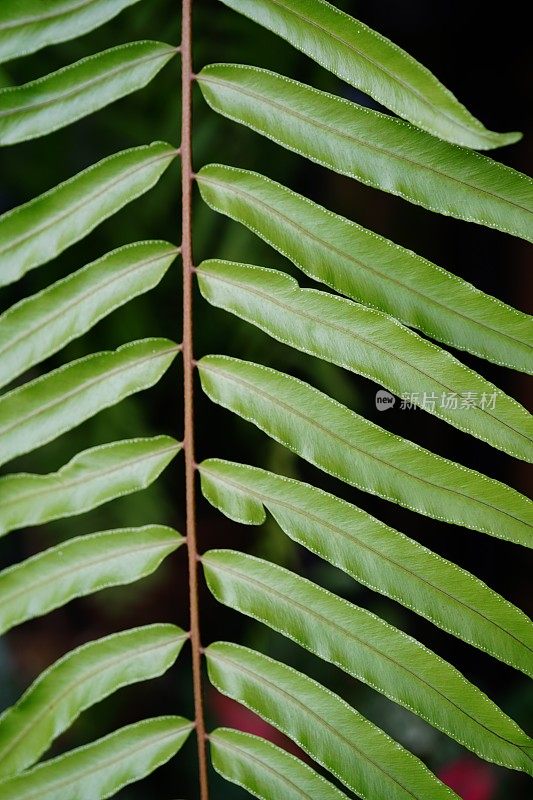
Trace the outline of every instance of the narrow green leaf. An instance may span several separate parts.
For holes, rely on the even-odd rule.
[[[210,749],[214,768],[226,779],[243,788],[261,800],[318,800],[348,800],[347,796],[293,755],[257,736],[226,728],[219,728],[209,735]]]
[[[288,258],[306,274],[357,301],[385,312],[438,340],[500,364],[529,373],[533,372],[533,326],[531,317],[480,291],[467,282],[410,251],[314,203],[310,200],[259,174],[222,165],[213,164],[203,167],[196,177],[203,199],[214,209],[245,225]]]
[[[125,686],[162,675],[174,663],[188,635],[176,626],[168,624],[157,624],[124,631],[86,644],[68,653],[42,673],[14,706],[6,710],[0,718],[0,777],[4,778],[18,773],[35,763],[51,744],[84,710]]]
[[[145,720],[125,727],[101,739],[40,764],[28,771],[0,782],[0,797],[4,800],[93,800],[102,800],[111,796],[125,786],[146,776],[165,763],[181,748],[194,725],[182,717],[168,716]]]
[[[129,343],[113,351],[102,352],[76,360],[9,392],[0,398],[0,460],[1,464],[48,442],[104,409],[119,402],[125,397],[154,385],[169,367],[180,347],[166,339],[152,338]]]
[[[7,384],[33,366],[59,350],[69,342],[89,330],[101,319],[131,299],[153,288],[161,279],[179,251],[175,246],[165,242],[154,241],[137,243],[120,248],[109,253],[33,296],[22,300],[0,316],[0,386]]]
[[[0,7],[0,63],[37,51],[50,44],[54,44],[78,37],[98,27],[114,17],[123,9],[136,3],[139,0],[46,0],[46,4],[41,0],[2,0]]]
[[[259,427],[273,438],[323,470],[359,488],[434,518],[461,525],[533,548],[533,510],[528,499],[506,485],[434,454],[370,422],[302,381],[266,367],[224,356],[206,356],[198,364],[203,388],[211,399]]]
[[[300,0],[296,4],[287,0],[221,0],[227,5],[277,34],[349,84],[361,90],[400,116],[432,134],[448,141],[476,149],[490,149],[519,141],[521,133],[496,133],[486,129],[431,72],[393,42],[324,0]]]
[[[110,156],[32,200],[0,216],[0,258],[2,265],[0,276],[0,286],[13,282],[32,269],[46,263],[92,231],[97,225],[154,186],[176,155],[176,150],[168,144],[157,142],[150,145],[133,148]]]
[[[116,47],[88,57],[48,75],[23,85],[0,90],[0,145],[6,145],[37,138],[66,126],[147,85],[170,59],[175,55],[176,49],[167,44],[149,41],[139,41]]]
[[[286,569],[248,555],[228,550],[211,550],[201,558],[210,591],[220,602],[269,626],[325,660],[334,664],[424,719],[485,759],[533,774],[533,741],[485,695],[469,682],[453,667],[418,642],[365,609],[359,608]]]
[[[197,274],[202,295],[210,302],[255,325],[276,339],[294,348],[350,370],[374,381],[398,395],[412,398],[413,404],[517,458],[533,462],[533,417],[518,403],[451,355],[415,333],[388,315],[338,296],[313,289],[301,289],[293,278],[282,272],[246,264],[210,259],[199,266]]]
[[[22,473],[6,475],[0,478],[0,536],[15,529],[84,513],[116,498],[144,489],[153,482],[181,449],[181,444],[168,436],[150,437],[117,441],[85,450],[79,453],[57,472],[43,475]]]
[[[197,78],[206,101],[217,112],[324,166],[434,211],[499,229],[533,242],[533,181],[525,175],[468,149],[439,140],[401,120],[371,110],[268,71],[242,65],[216,64],[203,68]]]
[[[472,575],[376,519],[361,509],[307,484],[252,467],[210,458],[199,466],[203,493],[211,503],[232,519],[245,524],[260,524],[265,520],[265,506],[287,535],[316,554],[343,570],[357,581],[399,602],[430,620],[440,627],[533,677],[533,625],[525,614]]]
[[[131,583],[153,572],[167,555],[177,549],[183,543],[183,537],[171,528],[159,525],[151,525],[138,528],[126,528],[100,532],[71,539],[51,548],[5,570],[0,573],[0,631],[4,632],[26,620],[41,616],[54,609],[64,605],[74,598],[84,596],[108,587]]]
[[[217,642],[205,649],[210,681],[219,691],[241,703],[290,737],[310,756],[343,782],[345,786],[359,796],[373,800],[457,800],[456,794],[439,782],[423,763],[352,708],[339,697],[305,675],[281,663],[248,648],[229,643]]]

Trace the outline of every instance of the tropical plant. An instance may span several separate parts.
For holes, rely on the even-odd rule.
[[[322,0],[224,0],[226,5],[263,25],[399,116],[378,112],[272,72],[239,64],[212,64],[193,74],[190,0],[183,0],[181,46],[141,41],[108,49],[29,83],[0,90],[0,143],[8,146],[46,135],[148,84],[171,58],[181,57],[182,127],[180,146],[157,142],[116,153],[0,217],[1,285],[11,284],[54,258],[154,185],[175,158],[181,160],[182,246],[158,240],[127,244],[8,308],[0,318],[0,381],[7,389],[0,397],[0,451],[2,464],[42,446],[132,394],[155,385],[179,353],[183,359],[185,412],[182,444],[167,435],[121,440],[85,449],[51,474],[11,473],[0,478],[0,533],[77,515],[150,485],[180,451],[185,451],[186,535],[158,524],[107,530],[71,538],[0,572],[1,632],[105,587],[130,583],[156,570],[165,557],[184,544],[189,557],[190,631],[165,623],[142,626],[88,642],[52,664],[0,718],[0,799],[91,800],[110,796],[173,757],[194,728],[198,747],[199,797],[208,799],[207,747],[216,771],[261,799],[342,800],[353,793],[368,800],[441,800],[456,797],[423,763],[329,689],[286,664],[235,642],[217,642],[201,647],[198,596],[199,561],[212,594],[221,603],[268,626],[402,706],[489,762],[533,774],[533,742],[523,730],[454,666],[385,620],[275,563],[228,548],[197,553],[195,474],[208,501],[234,521],[259,526],[269,512],[287,536],[362,584],[394,600],[462,640],[530,676],[533,672],[533,628],[526,615],[474,576],[349,503],[312,485],[252,466],[213,458],[195,464],[194,369],[208,398],[253,424],[304,460],[341,481],[408,509],[527,547],[533,546],[529,500],[507,485],[437,455],[378,426],[297,377],[236,357],[208,355],[195,362],[192,305],[195,275],[204,298],[294,349],[358,374],[513,457],[531,462],[532,419],[521,405],[445,350],[441,343],[529,374],[533,341],[530,318],[425,259],[257,173],[215,163],[193,172],[191,98],[194,80],[212,109],[325,167],[439,213],[484,225],[533,241],[533,185],[528,177],[477,152],[515,142],[520,134],[490,132],[426,69],[387,39]],[[191,641],[195,720],[173,715],[143,720],[53,759],[39,759],[84,710],[126,685],[159,676],[173,664],[187,638]],[[91,328],[108,313],[157,285],[180,253],[183,270],[183,333],[181,345],[162,338],[144,339],[73,361],[24,383],[21,376]],[[0,9],[0,63],[94,30],[137,0],[4,0]],[[212,258],[194,267],[191,216],[193,182],[208,206],[248,227],[324,289],[302,288],[285,272]],[[258,714],[296,743],[310,763],[257,736],[222,727],[207,733],[203,708],[202,659],[213,687]]]

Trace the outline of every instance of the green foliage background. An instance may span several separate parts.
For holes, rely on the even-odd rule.
[[[194,128],[194,165],[217,161],[263,172],[326,206],[412,249],[523,310],[532,282],[526,270],[525,241],[433,214],[313,165],[211,112],[195,89]],[[525,22],[518,11],[492,17],[478,13],[477,4],[378,3],[337,3],[398,43],[430,67],[492,129],[524,130],[523,142],[490,155],[525,172],[531,172],[533,129],[531,113],[518,99],[527,97],[528,47]],[[528,613],[533,610],[528,584],[532,563],[511,544],[421,517],[330,479],[197,394],[197,457],[223,456],[301,478],[345,497],[473,572]],[[179,144],[179,61],[175,58],[148,88],[50,136],[2,150],[0,157],[0,212],[22,203],[113,152],[157,139]],[[206,304],[198,295],[195,307],[196,355],[217,351],[271,365],[302,378],[384,426],[431,449],[527,492],[527,477],[524,466],[425,414],[413,411],[376,412],[372,383],[278,344],[254,328]],[[108,590],[17,628],[0,643],[0,707],[10,704],[44,667],[81,642],[130,626],[165,618],[187,628],[186,567],[182,551],[164,563],[155,575],[131,587]],[[441,631],[395,603],[354,584],[344,574],[314,557],[284,537],[270,520],[258,530],[239,527],[217,513],[199,497],[200,548],[228,546],[271,558],[378,613],[451,661],[526,729],[533,720],[533,691],[522,675]],[[203,599],[203,641],[227,637],[267,652],[327,684],[436,769],[465,754],[458,745],[397,706],[261,626],[226,611],[205,593]],[[0,294],[0,310],[120,245],[145,238],[163,238],[180,243],[179,164],[174,163],[155,189],[100,226],[95,233],[43,269],[33,271]],[[219,60],[258,64],[363,103],[365,99],[279,39],[212,0],[199,0],[195,10],[195,67]],[[125,437],[167,433],[180,437],[182,413],[180,359],[153,390],[100,414],[71,433],[14,462],[12,470],[38,472],[55,470],[82,448]],[[64,538],[102,529],[157,521],[183,530],[183,461],[178,458],[153,487],[82,516],[4,539],[0,547],[1,566],[6,566]],[[141,2],[95,32],[7,65],[0,74],[2,85],[19,84],[115,44],[148,37],[177,44],[180,32],[179,7],[174,1]],[[181,280],[179,259],[156,289],[111,314],[81,339],[34,370],[35,376],[66,361],[145,336],[181,337]],[[168,674],[144,687],[126,689],[89,711],[54,747],[55,754],[147,714],[192,712],[187,659],[181,659]],[[246,230],[209,210],[195,195],[195,262],[213,256],[293,270],[292,266]],[[191,737],[185,757],[162,768],[140,785],[126,788],[120,798],[196,796],[195,744]],[[462,354],[461,359],[525,404],[525,377]],[[526,777],[489,766],[499,784],[495,800],[526,800]],[[245,795],[213,774],[213,795],[221,800]],[[215,698],[210,694],[212,723],[227,723]]]

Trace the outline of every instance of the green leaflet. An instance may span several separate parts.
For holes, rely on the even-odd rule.
[[[245,225],[292,261],[306,274],[355,300],[385,312],[438,340],[503,365],[527,372],[533,372],[533,326],[531,317],[480,291],[467,282],[410,251],[360,226],[317,205],[310,200],[259,174],[222,165],[213,164],[203,167],[196,177],[203,199],[214,209]]]
[[[82,800],[98,800],[109,797],[128,784],[142,778],[170,759],[183,745],[194,725],[182,717],[168,716],[145,720],[125,727],[103,738],[58,757],[42,763],[23,773],[0,782],[0,797],[4,800]]]
[[[456,794],[439,782],[423,763],[352,708],[342,699],[303,674],[281,663],[248,648],[229,643],[217,642],[205,649],[210,681],[219,691],[240,702],[291,738],[310,756],[343,782],[345,786],[359,796],[371,800],[457,800]]]
[[[262,524],[266,507],[287,535],[373,590],[383,593],[430,620],[443,629],[474,645],[533,677],[533,625],[526,615],[469,573],[381,522],[359,508],[307,484],[252,467],[211,458],[199,466],[203,493],[212,504],[232,519],[245,524]]]
[[[323,0],[300,0],[296,3],[286,0],[222,0],[225,4],[279,35],[346,82],[361,90],[415,125],[447,141],[477,149],[490,149],[515,142],[521,138],[521,133],[496,133],[486,129],[437,79],[432,73],[390,40]]]
[[[348,800],[347,796],[293,755],[259,737],[227,728],[218,728],[209,737],[213,767],[226,779],[244,788],[253,795],[261,800],[317,800]]]
[[[70,124],[147,85],[170,59],[175,55],[176,49],[166,44],[149,41],[140,41],[119,46],[88,57],[48,75],[23,85],[0,90],[0,145],[8,145],[42,136]]]
[[[13,282],[30,270],[51,260],[71,245],[83,238],[104,220],[147,191],[154,185],[175,157],[177,151],[168,144],[157,142],[150,145],[133,148],[113,155],[95,164],[40,196],[0,216],[0,286]]]
[[[341,297],[312,289],[301,289],[293,278],[281,272],[250,265],[218,260],[202,262],[197,273],[201,292],[208,301],[255,325],[276,339],[292,347],[365,376],[397,394],[413,398],[414,404],[509,454],[533,462],[533,419],[525,408],[449,354],[402,325],[394,318]],[[451,399],[456,407],[447,407]]]
[[[23,299],[0,316],[0,386],[6,384],[87,331],[101,319],[131,299],[151,289],[160,281],[179,251],[175,246],[165,242],[153,241],[127,245],[109,253],[33,296]]]
[[[177,549],[183,543],[183,537],[171,528],[159,525],[150,525],[138,528],[126,528],[100,532],[71,539],[4,570],[0,574],[0,631],[4,632],[26,620],[40,616],[67,603],[71,600],[111,586],[128,584],[153,572],[167,555]]]
[[[37,51],[48,45],[76,38],[98,27],[114,17],[123,9],[136,3],[139,0],[46,0],[46,4],[41,0],[2,0],[0,7],[0,63]]]
[[[0,463],[4,463],[17,456],[39,447],[81,423],[101,410],[117,403],[125,397],[154,385],[169,367],[180,347],[166,339],[152,338],[129,343],[116,350],[94,354],[74,361],[9,392],[0,398]]]
[[[39,676],[18,702],[0,716],[0,777],[4,778],[20,772],[37,761],[55,739],[86,709],[123,687],[161,675],[173,664],[187,638],[187,634],[175,626],[167,624],[156,624],[124,631],[88,643],[68,653]]]
[[[411,442],[380,428],[307,384],[270,368],[225,356],[206,356],[198,362],[203,389],[211,399],[256,425],[276,440],[325,471],[359,488],[429,516],[464,526],[531,547],[533,543],[532,527],[533,511],[528,499],[509,487],[474,471],[436,455]]]
[[[80,514],[97,507],[115,498],[129,494],[145,488],[154,481],[180,450],[182,445],[167,435],[158,437],[123,440],[102,445],[80,452],[57,472],[44,475],[36,474],[12,474],[0,477],[0,536],[14,529]]]
[[[268,71],[242,65],[216,64],[203,68],[197,78],[205,99],[214,110],[261,133],[281,145],[327,167],[434,211],[492,227],[533,241],[533,181],[524,175],[470,150],[439,140],[401,120],[371,110]]]
[[[366,610],[357,607],[305,579],[274,564],[232,550],[211,550],[201,558],[211,593],[222,603],[273,628],[325,660],[334,664],[424,719],[485,759],[533,774],[533,741],[485,695],[463,677],[456,669],[419,643]]]

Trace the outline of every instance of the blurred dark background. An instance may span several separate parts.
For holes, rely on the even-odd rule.
[[[194,167],[214,160],[259,171],[409,248],[525,311],[532,292],[525,243],[502,233],[439,216],[320,168],[211,112],[195,88],[194,121]],[[492,156],[531,175],[533,127],[530,87],[530,34],[525,5],[509,3],[497,14],[488,13],[485,3],[363,2],[337,0],[337,4],[398,43],[425,64],[492,130],[523,130],[523,141]],[[249,425],[213,405],[197,393],[197,459],[216,455],[268,468],[315,483],[351,501],[477,575],[531,615],[531,560],[518,546],[423,517],[350,488],[307,465]],[[529,477],[522,464],[422,412],[391,410],[384,414],[374,408],[375,384],[290,350],[231,316],[210,307],[197,295],[194,308],[196,355],[219,351],[268,364],[305,379],[374,421],[430,449],[527,492]],[[179,60],[174,60],[142,91],[62,131],[0,152],[0,212],[15,207],[117,150],[161,139],[180,144]],[[202,586],[202,632],[204,644],[221,637],[253,646],[318,678],[414,752],[468,800],[526,800],[530,795],[525,777],[485,764],[414,716],[272,632],[217,605]],[[186,563],[180,551],[149,578],[129,587],[107,590],[20,627],[0,641],[0,708],[12,703],[43,668],[78,644],[136,624],[167,620],[188,627]],[[359,585],[288,540],[270,519],[262,528],[246,528],[229,522],[199,497],[200,547],[230,546],[273,559],[386,618],[452,662],[530,732],[533,720],[533,689],[524,676],[440,630],[404,608]],[[376,103],[345,85],[284,42],[213,0],[197,0],[195,7],[195,70],[212,61],[234,61],[267,67],[375,108]],[[0,311],[119,245],[148,237],[180,242],[179,164],[174,164],[152,192],[130,205],[52,263],[32,272],[0,294]],[[10,464],[10,471],[52,472],[85,447],[131,436],[167,433],[182,437],[182,368],[177,362],[155,388],[97,416],[70,434]],[[64,538],[113,527],[159,522],[184,529],[183,463],[179,456],[152,488],[71,520],[12,534],[0,544],[1,566],[8,566]],[[105,48],[136,39],[151,38],[178,44],[180,36],[179,2],[143,0],[99,30],[7,65],[0,73],[2,85],[22,83]],[[181,339],[181,265],[177,261],[157,288],[103,319],[93,330],[23,378],[31,378],[70,359],[148,335]],[[53,754],[86,742],[129,722],[160,713],[192,713],[188,648],[172,670],[159,680],[122,690],[85,714],[53,747]],[[206,208],[194,191],[194,260],[215,256],[280,268],[296,275],[293,266],[243,228]],[[194,738],[179,756],[146,780],[119,793],[123,800],[197,798]],[[210,725],[229,724],[262,733],[259,721],[207,689]],[[460,358],[527,406],[525,377],[462,354]],[[218,800],[248,796],[212,775],[212,796]]]

